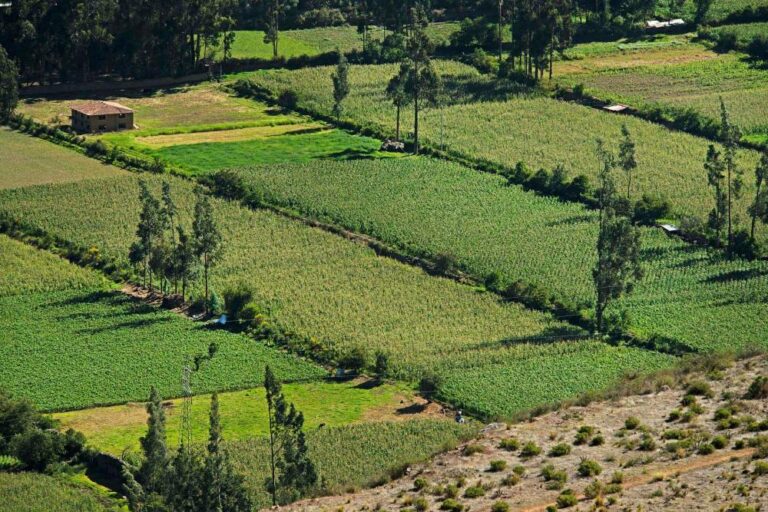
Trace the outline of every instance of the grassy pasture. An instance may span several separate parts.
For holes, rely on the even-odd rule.
[[[444,144],[447,148],[507,166],[521,160],[534,169],[542,167],[550,169],[559,164],[565,164],[570,174],[587,174],[594,182],[599,166],[595,152],[595,141],[598,137],[612,142],[619,138],[622,124],[627,124],[637,144],[639,167],[633,180],[636,185],[632,195],[636,198],[649,192],[663,195],[670,199],[677,213],[707,216],[712,202],[702,167],[709,141],[635,118],[611,114],[575,104],[539,97],[523,96],[505,101],[490,101],[500,94],[497,90],[486,91],[488,95],[464,96],[461,101],[444,108],[427,110],[423,117],[423,137],[434,145]],[[363,124],[371,122],[390,130],[394,128],[395,112],[384,95],[386,81],[395,69],[390,66],[353,66],[350,75],[353,90],[346,104],[347,119]],[[329,69],[315,68],[295,71],[262,71],[251,75],[256,82],[278,93],[287,88],[296,89],[303,107],[326,114],[332,109],[331,89],[311,87]],[[453,89],[463,92],[465,87],[458,86],[472,80],[472,74],[459,65],[443,64],[441,71]],[[737,205],[743,216],[755,190],[752,177],[746,180],[743,200]],[[758,158],[755,152],[743,151],[739,161],[750,177]],[[624,176],[618,176],[619,187],[623,186]],[[410,130],[410,121],[406,121],[404,131]],[[581,129],[562,129],[577,126]]]
[[[57,99],[31,99],[21,102],[18,109],[22,113],[31,116],[41,122],[47,123],[58,116],[60,122],[68,123],[71,105],[90,99],[109,100],[121,103],[135,110],[135,123],[140,130],[131,132],[121,132],[125,134],[148,135],[167,132],[208,130],[212,127],[253,125],[260,126],[292,124],[305,121],[302,117],[284,113],[279,109],[275,109],[262,104],[231,96],[219,84],[203,83],[195,85],[178,87],[154,91],[148,94],[140,91],[125,91],[123,96],[106,96]]]
[[[520,279],[537,284],[562,299],[588,305],[594,300],[590,272],[594,265],[597,228],[596,214],[574,204],[536,196],[509,185],[500,177],[480,173],[452,164],[426,159],[406,158],[395,161],[352,162],[325,162],[302,166],[264,166],[239,171],[245,181],[272,201],[308,215],[361,231],[416,254],[452,254],[462,266],[479,278],[499,271],[503,284]],[[762,312],[768,299],[768,262],[725,261],[710,252],[668,238],[655,229],[644,229],[642,258],[646,275],[633,294],[616,306],[630,311],[634,332],[644,336],[658,335],[672,336],[699,350],[715,350],[767,340],[768,324]]]
[[[75,152],[33,137],[0,127],[0,189],[4,189],[49,183],[59,183],[77,181],[85,179],[110,177],[124,174],[121,170],[101,163]]]
[[[56,512],[116,512],[120,510],[127,510],[116,504],[115,500],[106,497],[104,493],[97,492],[91,488],[68,481],[63,477],[53,477],[38,473],[6,473],[0,472],[0,500],[3,512],[49,512],[55,504]]]
[[[205,173],[226,168],[257,164],[271,164],[289,162],[306,162],[319,159],[342,159],[358,157],[377,157],[386,155],[379,152],[380,140],[350,134],[341,130],[312,130],[307,133],[297,132],[230,142],[206,142],[165,146],[159,149],[144,151],[196,173]]]
[[[419,420],[415,421],[367,423],[333,428],[325,428],[312,431],[307,436],[310,456],[329,485],[331,493],[342,493],[352,489],[368,487],[390,479],[392,475],[399,475],[406,467],[425,460],[438,453],[456,446],[459,442],[470,439],[477,433],[477,427],[469,424],[459,425],[451,421]],[[246,483],[252,494],[257,508],[269,507],[270,503],[263,484],[268,474],[268,446],[265,439],[254,439],[247,441],[228,443],[228,447],[238,469],[246,476]]]
[[[330,427],[385,417],[393,417],[401,399],[409,399],[413,393],[405,388],[388,384],[370,387],[357,380],[339,383],[323,382],[284,384],[283,389],[288,400],[294,403],[304,413],[306,430],[316,429],[321,424]],[[62,428],[73,428],[85,434],[90,445],[98,449],[118,456],[126,449],[139,451],[139,438],[146,433],[146,412],[144,403],[132,403],[122,405],[60,413],[53,416],[62,422]],[[220,394],[219,399],[224,437],[230,441],[246,440],[252,437],[262,437],[268,435],[268,421],[263,387]],[[192,442],[205,443],[208,435],[208,417],[210,406],[210,395],[194,396],[192,408]],[[166,402],[167,431],[169,440],[175,443],[180,431],[182,402],[178,399]]]
[[[257,299],[273,321],[286,330],[324,340],[341,350],[360,345],[372,358],[374,350],[381,349],[390,355],[392,369],[400,376],[414,377],[443,357],[449,358],[459,349],[469,349],[480,343],[511,338],[521,339],[566,327],[546,315],[526,310],[518,305],[502,303],[494,296],[445,279],[428,276],[421,270],[378,256],[370,249],[265,211],[251,211],[223,201],[214,201],[217,216],[222,228],[226,249],[222,260],[212,277],[213,288],[220,291],[243,282],[255,290]],[[138,218],[138,179],[131,176],[81,186],[35,187],[0,194],[2,209],[11,212],[23,221],[42,228],[51,234],[89,247],[95,244],[105,255],[125,261]],[[193,204],[192,185],[179,179],[171,179],[183,223],[188,222]],[[86,203],[91,214],[84,217],[79,209]],[[152,186],[159,190],[160,179],[151,177]]]

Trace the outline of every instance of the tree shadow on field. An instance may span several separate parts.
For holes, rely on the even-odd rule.
[[[138,329],[151,327],[158,324],[167,323],[172,321],[171,317],[164,316],[162,317],[154,316],[112,324],[107,326],[89,329],[84,329],[77,331],[78,334],[91,335],[117,331],[124,329]]]
[[[563,341],[583,339],[589,336],[581,329],[575,326],[562,325],[560,326],[550,326],[542,330],[539,334],[527,336],[520,336],[504,338],[499,340],[482,342],[471,347],[471,350],[502,348],[506,348],[518,345],[525,344],[546,345]]]
[[[346,161],[357,160],[372,160],[376,158],[374,149],[364,150],[347,149],[326,155],[323,159],[340,160]]]
[[[112,305],[119,302],[124,303],[126,298],[122,293],[114,291],[95,291],[97,292],[92,292],[70,297],[64,300],[50,302],[45,305],[52,307],[61,307],[99,303],[106,303]]]
[[[703,283],[711,284],[733,282],[737,282],[748,281],[759,278],[764,276],[768,276],[768,270],[752,268],[754,269],[742,269],[719,273],[708,277],[700,281]]]
[[[590,223],[594,222],[596,219],[596,215],[583,214],[585,215],[577,215],[553,221],[548,222],[545,224],[547,227],[570,226],[579,224]]]
[[[458,104],[508,100],[513,97],[532,94],[533,90],[526,85],[507,80],[487,80],[483,78],[474,76],[449,76],[443,78],[442,83],[446,97],[446,107]]]

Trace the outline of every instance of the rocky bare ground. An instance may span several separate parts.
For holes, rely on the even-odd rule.
[[[565,408],[520,424],[489,424],[477,439],[421,465],[409,468],[405,476],[380,487],[346,495],[307,500],[287,508],[311,512],[375,510],[402,511],[442,510],[544,511],[553,507],[574,510],[656,511],[663,510],[768,510],[768,398],[745,398],[758,376],[768,376],[768,358],[761,356],[734,362],[710,360],[691,373],[663,375],[654,381],[655,392]],[[768,392],[768,384],[763,383],[763,392]]]

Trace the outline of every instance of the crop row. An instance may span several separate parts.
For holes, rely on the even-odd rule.
[[[438,68],[447,86],[448,106],[426,110],[423,115],[422,136],[433,146],[476,159],[510,167],[520,160],[533,169],[544,168],[549,170],[563,164],[570,176],[584,174],[594,181],[600,168],[595,151],[596,139],[618,141],[622,124],[626,124],[637,144],[638,168],[633,177],[635,199],[646,193],[663,196],[670,200],[677,214],[705,217],[713,206],[703,167],[709,141],[683,133],[671,131],[658,125],[635,118],[618,116],[571,103],[527,95],[510,99],[504,84],[474,77],[467,68],[455,63],[441,62]],[[352,66],[350,73],[351,94],[345,103],[345,120],[359,125],[374,124],[393,133],[395,124],[395,110],[385,96],[386,83],[395,70],[392,66]],[[317,85],[330,81],[330,68],[314,68],[294,71],[263,71],[250,74],[252,82],[277,94],[289,88],[297,93],[302,108],[325,115],[330,113],[333,105],[332,88]],[[757,154],[745,150],[738,161],[751,174],[757,161]],[[744,214],[754,189],[753,180],[747,178],[744,197],[737,209]],[[409,130],[409,118],[406,114],[403,131]],[[621,189],[625,178],[619,175],[618,182]]]
[[[596,214],[579,205],[536,196],[506,182],[498,176],[478,173],[454,164],[428,159],[411,158],[389,161],[319,162],[308,165],[261,166],[236,171],[248,188],[268,202],[296,210],[309,217],[329,221],[375,237],[406,252],[430,256],[451,255],[460,266],[481,280],[498,272],[500,289],[518,280],[537,285],[561,301],[582,308],[590,307],[594,296],[591,280],[597,233]],[[642,337],[660,336],[678,339],[694,349],[710,350],[768,340],[768,324],[763,313],[768,295],[768,262],[726,261],[719,254],[666,237],[658,229],[644,228],[642,240],[642,264],[646,273],[633,294],[617,304],[615,310],[626,309],[631,315],[631,330]]]
[[[224,201],[215,201],[215,212],[224,236],[224,256],[212,275],[213,288],[220,292],[241,284],[249,286],[269,319],[281,329],[314,339],[338,353],[360,346],[372,360],[374,351],[381,350],[389,354],[393,371],[401,376],[414,376],[441,359],[485,342],[514,338],[536,337],[546,330],[564,328],[563,324],[546,315],[526,310],[521,305],[504,303],[495,296],[446,279],[431,277],[419,270],[376,255],[373,250],[265,211],[252,211]],[[2,208],[24,223],[43,229],[53,236],[74,242],[81,247],[98,247],[99,256],[125,261],[134,236],[139,213],[137,177],[130,176],[108,180],[89,181],[71,185],[31,187],[0,194]],[[192,185],[179,179],[170,179],[182,222],[188,223],[194,202]],[[152,178],[152,187],[159,190],[160,178]]]

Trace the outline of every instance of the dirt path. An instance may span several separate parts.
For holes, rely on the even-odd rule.
[[[626,490],[646,485],[671,476],[688,474],[734,460],[739,460],[751,457],[755,452],[754,447],[740,450],[723,453],[717,453],[701,457],[678,464],[650,465],[644,469],[644,474],[630,478],[622,484],[622,489]],[[557,504],[553,502],[547,501],[523,508],[520,512],[544,512],[550,506]],[[578,494],[577,499],[581,502],[591,500],[583,494]]]

